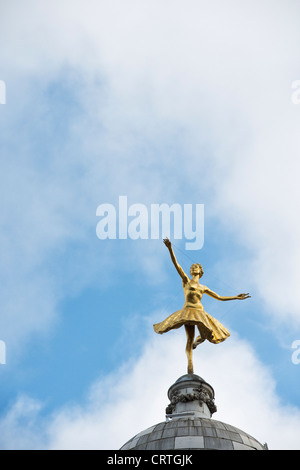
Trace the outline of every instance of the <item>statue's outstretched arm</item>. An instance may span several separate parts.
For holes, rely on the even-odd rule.
[[[248,293],[246,294],[240,294],[236,296],[221,296],[218,294],[214,292],[207,287],[205,287],[204,293],[205,293],[214,298],[221,301],[236,300],[241,300],[246,299],[251,297]]]
[[[187,282],[189,278],[188,277],[182,268],[177,261],[172,247],[171,242],[168,238],[166,238],[163,240],[165,245],[166,245],[169,250],[170,255],[173,263],[178,273],[181,277],[184,282]]]

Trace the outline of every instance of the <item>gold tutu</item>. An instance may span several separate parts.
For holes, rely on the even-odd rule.
[[[204,311],[203,306],[202,308],[196,307],[183,307],[182,309],[175,312],[159,323],[153,325],[155,333],[161,334],[165,333],[173,329],[177,329],[184,325],[196,325],[200,333],[202,340],[206,339],[212,343],[217,344],[227,339],[231,335],[228,331],[220,322]]]

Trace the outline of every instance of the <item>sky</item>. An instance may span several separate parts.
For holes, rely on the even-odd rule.
[[[194,351],[194,371],[214,387],[218,411],[212,417],[241,428],[272,449],[300,449],[300,308],[299,295],[300,231],[299,210],[300,130],[300,58],[299,1],[217,0],[150,0],[43,0],[1,0],[0,11],[0,84],[0,145],[1,241],[0,270],[0,339],[2,347],[0,359],[0,449],[118,449],[135,434],[164,420],[168,389],[186,370],[184,328],[157,336],[151,326],[182,307],[184,300],[181,282],[162,241],[163,233],[157,238],[98,238],[99,206],[110,203],[119,218],[119,198],[125,196],[134,216],[135,203],[150,210],[153,204],[204,206],[204,217],[192,223],[203,227],[204,243],[198,250],[187,249],[187,239],[170,237],[176,257],[186,273],[193,262],[200,262],[205,271],[201,282],[221,295],[233,296],[248,291],[252,298],[242,301],[222,302],[203,296],[204,309],[224,324],[232,335],[219,346],[205,342]]]

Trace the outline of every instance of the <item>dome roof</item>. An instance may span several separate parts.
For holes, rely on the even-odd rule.
[[[233,426],[213,419],[205,418],[182,418],[160,423],[159,423],[139,433],[122,446],[120,450],[160,450],[187,449],[236,450],[264,450],[267,448],[261,444],[253,437],[241,430]]]
[[[217,450],[266,450],[267,446],[260,443],[254,438],[245,432],[231,425],[210,418],[217,410],[214,400],[214,389],[198,375],[192,374],[186,374],[178,379],[168,390],[168,397],[170,402],[166,409],[166,421],[155,425],[137,434],[122,446],[120,450],[173,450],[178,449]]]

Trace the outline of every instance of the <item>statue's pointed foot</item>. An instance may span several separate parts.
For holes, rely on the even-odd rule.
[[[194,348],[192,349],[196,349],[196,347],[200,344],[206,340],[200,336],[198,336],[194,342],[192,347]]]

